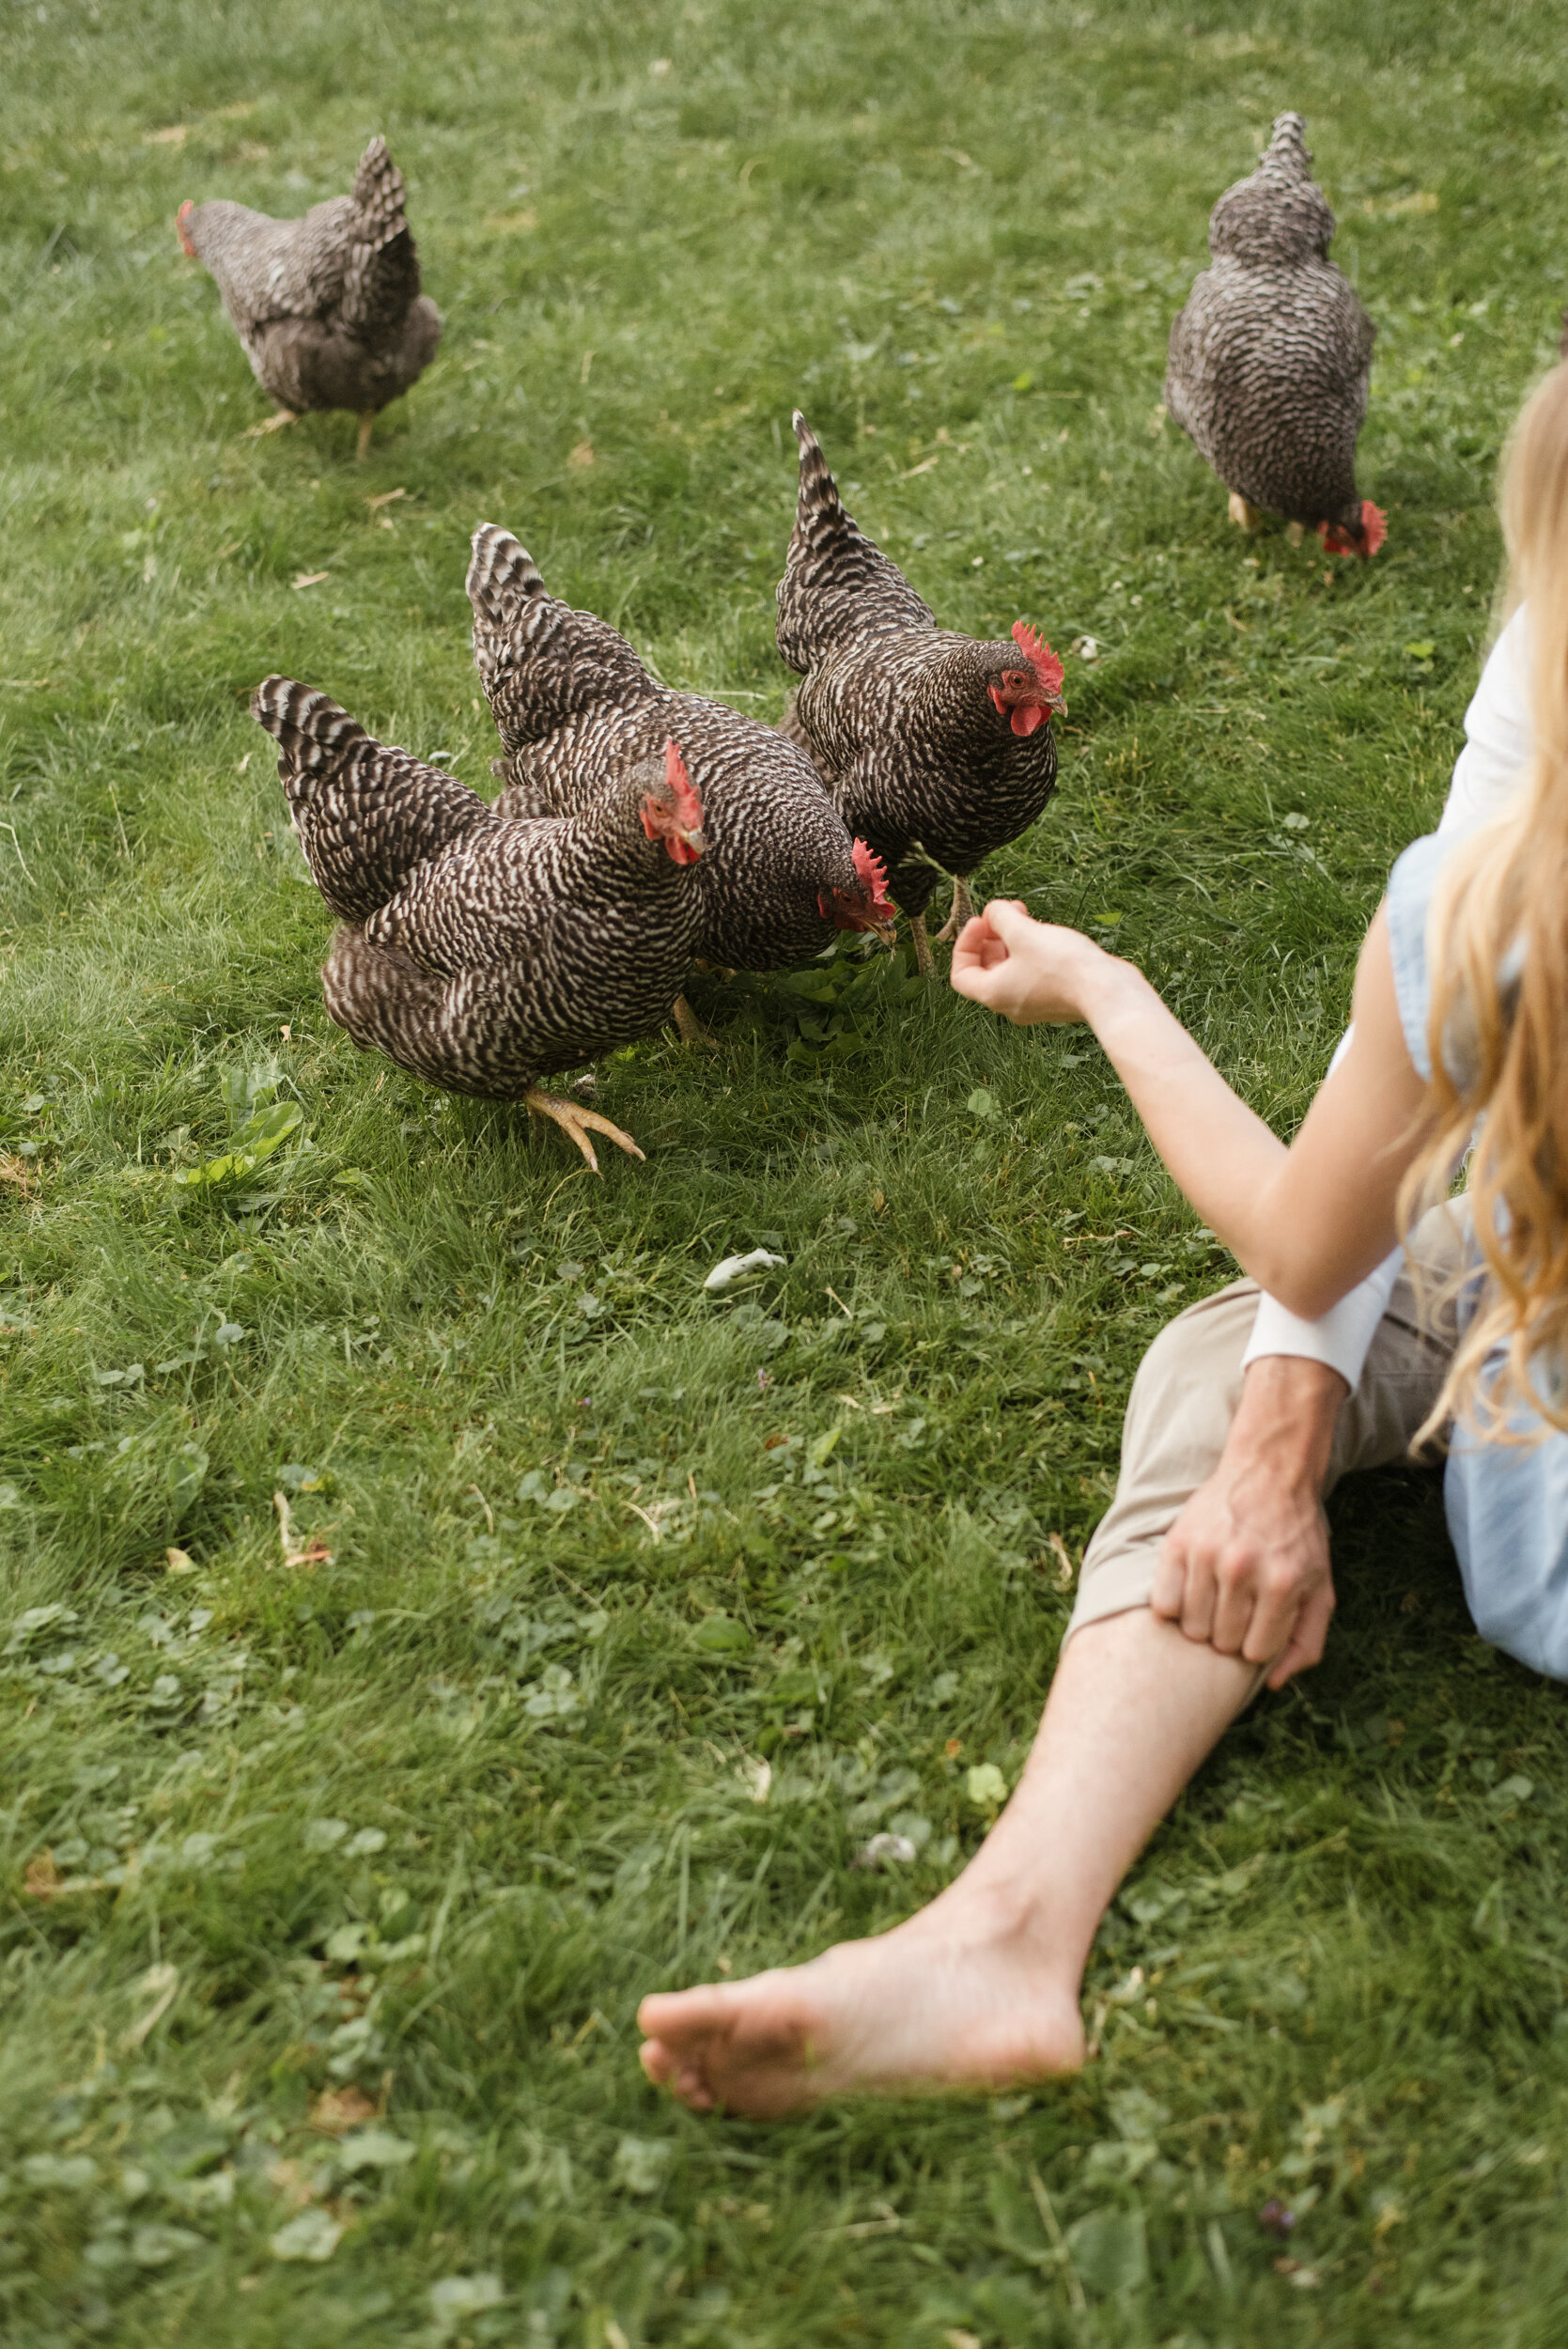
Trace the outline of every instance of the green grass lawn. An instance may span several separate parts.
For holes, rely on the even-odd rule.
[[[862,519],[950,623],[999,634],[1022,612],[1070,646],[1060,796],[983,878],[1133,955],[1261,1111],[1288,1131],[1343,1025],[1356,945],[1395,851],[1435,819],[1490,620],[1498,441],[1554,344],[1567,281],[1568,10],[1407,0],[965,5],[959,0],[301,6],[47,3],[5,11],[0,753],[0,1543],[4,1543],[0,2331],[8,2344],[785,2345],[1422,2343],[1547,2349],[1568,2295],[1568,1738],[1561,1696],[1473,1637],[1430,1482],[1390,1472],[1335,1509],[1341,1610],[1327,1662],[1233,1734],[1125,1889],[1090,1969],[1097,2059],[1076,2083],[989,2101],[848,2107],[777,2130],[691,2119],[642,2082],[633,2015],[643,1991],[804,1956],[929,1898],[986,1829],[967,1773],[1021,1766],[1069,1608],[1065,1576],[1110,1491],[1127,1382],[1160,1321],[1230,1270],[1157,1166],[1092,1040],[1006,1029],[941,989],[852,1016],[772,987],[698,988],[719,1053],[650,1040],[603,1066],[597,1098],[648,1151],[590,1177],[552,1128],[434,1094],[354,1050],[324,1017],[316,971],[328,933],[245,698],[272,668],[325,687],[378,733],[483,780],[494,744],[470,664],[462,570],[477,520],[517,529],[556,591],[613,617],[668,677],[778,714],[771,599],[794,506],[790,406],[802,403]],[[1300,107],[1378,343],[1360,485],[1389,512],[1388,548],[1365,569],[1231,529],[1222,490],[1158,412],[1166,329],[1203,253],[1207,210],[1286,104]],[[443,349],[356,468],[349,416],[244,439],[266,411],[208,278],[178,253],[176,204],[222,192],[287,213],[342,188],[376,129],[402,164]],[[242,1182],[196,1182],[249,1120],[294,1108],[301,1122]],[[751,1290],[703,1292],[713,1262],[763,1243],[788,1263]],[[891,1819],[921,1845],[893,1877],[850,1864]],[[342,2139],[310,2125],[324,2092],[372,2119]],[[1287,2245],[1259,2224],[1271,2198],[1298,2214]]]

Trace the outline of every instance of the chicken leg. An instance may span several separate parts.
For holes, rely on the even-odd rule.
[[[937,942],[952,943],[973,914],[974,909],[967,880],[963,876],[955,876],[953,901],[948,920],[937,934]]]
[[[931,978],[936,975],[931,945],[926,933],[924,916],[921,913],[911,917],[910,928],[918,972],[921,976]]]
[[[682,993],[675,999],[672,1008],[675,1027],[682,1041],[689,1045],[700,1043],[713,1050],[718,1050],[717,1040],[695,1015],[685,997]]]
[[[299,420],[298,413],[280,405],[273,415],[247,430],[244,436],[248,438],[260,437],[275,432]]]
[[[557,1123],[580,1149],[591,1172],[599,1173],[598,1162],[586,1129],[604,1134],[627,1153],[642,1161],[645,1155],[631,1137],[597,1112],[530,1086],[523,1097],[529,1112]]]
[[[369,450],[376,412],[370,410],[360,412],[359,428],[356,448],[356,461],[363,461]]]
[[[1229,496],[1229,516],[1232,521],[1244,530],[1250,532],[1257,530],[1265,519],[1264,509],[1254,506],[1238,492],[1232,490]]]

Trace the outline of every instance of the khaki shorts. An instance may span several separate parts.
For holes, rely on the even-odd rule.
[[[1255,1283],[1241,1280],[1184,1312],[1157,1337],[1138,1371],[1126,1415],[1117,1494],[1086,1549],[1067,1637],[1087,1623],[1148,1604],[1162,1539],[1186,1503],[1217,1467],[1240,1397],[1243,1355],[1251,1333],[1260,1292]],[[1436,1307],[1431,1324],[1423,1326],[1408,1269],[1404,1269],[1373,1342],[1359,1383],[1342,1407],[1327,1470],[1326,1495],[1345,1473],[1401,1461],[1440,1392],[1455,1343],[1452,1302]],[[1465,1254],[1465,1221],[1449,1206],[1438,1206],[1417,1225],[1406,1252],[1436,1292],[1458,1272]]]

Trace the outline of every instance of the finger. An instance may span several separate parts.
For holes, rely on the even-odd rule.
[[[983,916],[976,916],[967,924],[955,942],[950,972],[951,982],[962,991],[968,991],[959,983],[1006,960],[1007,949]]]
[[[1268,1677],[1267,1686],[1276,1690],[1281,1688],[1298,1672],[1319,1663],[1324,1652],[1328,1626],[1336,1604],[1331,1584],[1326,1583],[1313,1592],[1300,1610],[1287,1643]]]
[[[1000,938],[1009,942],[1040,926],[1021,901],[994,899],[987,902],[985,916]]]
[[[1195,1641],[1208,1641],[1213,1629],[1217,1593],[1211,1560],[1203,1550],[1196,1549],[1188,1553],[1180,1617],[1181,1628],[1186,1636]]]
[[[1157,1554],[1149,1602],[1152,1611],[1162,1619],[1174,1621],[1180,1617],[1186,1587],[1188,1554],[1188,1542],[1179,1518],[1163,1538]]]
[[[1216,1574],[1216,1607],[1210,1642],[1222,1654],[1251,1656],[1251,1628],[1259,1602],[1258,1563],[1255,1554],[1233,1549],[1226,1554]],[[1265,1661],[1278,1652],[1279,1640],[1254,1660]]]
[[[1280,1656],[1295,1636],[1315,1585],[1308,1576],[1294,1573],[1275,1586],[1264,1578],[1256,1591],[1256,1600],[1240,1651],[1247,1661],[1264,1665]]]
[[[977,952],[985,941],[992,935],[986,913],[984,910],[970,917],[960,927],[955,941],[955,955],[961,951],[969,953]]]
[[[962,957],[955,952],[950,969],[950,984],[953,989],[962,996],[984,1003],[988,1001],[994,984],[987,964],[978,957]]]

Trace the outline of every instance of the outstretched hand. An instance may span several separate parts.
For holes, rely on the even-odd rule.
[[[1086,936],[1065,926],[1038,923],[1019,902],[998,899],[966,925],[955,943],[950,978],[955,990],[1020,1024],[1079,1022],[1086,1018],[1085,997],[1095,970],[1111,960]]]

